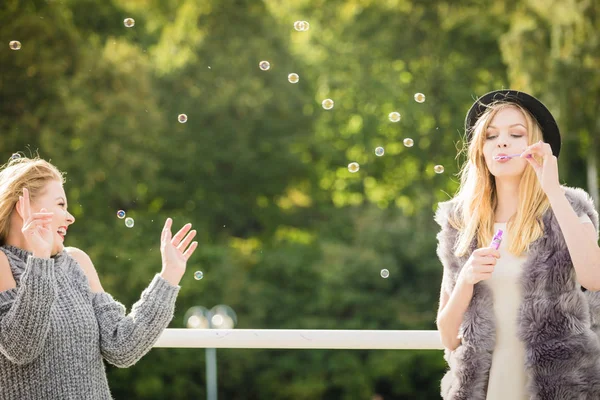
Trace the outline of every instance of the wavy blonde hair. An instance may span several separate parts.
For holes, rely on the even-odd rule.
[[[458,201],[457,212],[449,217],[449,223],[460,232],[455,249],[455,256],[465,256],[469,250],[473,239],[477,237],[477,248],[487,247],[492,240],[497,202],[495,179],[489,170],[484,158],[483,150],[487,129],[497,112],[509,107],[518,108],[523,114],[527,123],[528,141],[530,145],[543,139],[541,128],[534,117],[525,109],[518,104],[507,102],[496,102],[491,104],[473,126],[472,140],[466,145],[467,159],[459,173],[461,184],[455,197]],[[544,228],[541,216],[550,208],[549,200],[540,185],[533,168],[527,167],[521,178],[518,191],[519,203],[517,211],[507,223],[507,229],[510,240],[508,251],[517,256],[528,250],[530,244],[544,235]]]
[[[65,180],[63,173],[50,163],[36,156],[32,158],[23,157],[13,158],[8,162],[0,167],[0,245],[4,245],[9,234],[11,216],[16,207],[19,197],[23,192],[23,188],[28,188],[32,202],[42,194],[47,183],[52,180],[57,180],[64,184]]]

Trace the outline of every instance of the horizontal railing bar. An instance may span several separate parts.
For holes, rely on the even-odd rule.
[[[154,346],[164,348],[234,348],[257,349],[388,349],[421,350],[427,349],[438,350],[443,349],[438,331],[432,330],[316,330],[294,329],[180,329],[172,328],[164,331]]]

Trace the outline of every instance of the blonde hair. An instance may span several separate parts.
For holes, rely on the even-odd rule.
[[[449,217],[449,223],[460,232],[455,249],[455,256],[464,256],[469,251],[473,239],[477,237],[477,248],[488,247],[494,233],[495,211],[497,204],[497,195],[494,177],[489,170],[484,158],[483,150],[487,129],[494,117],[501,110],[511,107],[519,109],[523,114],[527,123],[528,141],[530,145],[543,139],[541,128],[533,116],[525,109],[518,104],[507,102],[496,102],[491,104],[473,126],[472,137],[467,149],[467,159],[459,173],[461,183],[456,197],[458,201],[457,213]],[[528,166],[521,177],[518,191],[519,203],[517,211],[507,223],[507,229],[510,240],[508,251],[517,256],[528,250],[530,244],[544,235],[544,227],[541,217],[549,207],[549,201],[539,183],[534,170]]]
[[[10,221],[12,213],[15,209],[19,197],[23,192],[23,187],[29,190],[31,201],[43,194],[44,187],[50,180],[59,180],[63,185],[65,181],[63,173],[50,163],[38,157],[30,158],[13,156],[7,163],[0,167],[0,245],[4,245],[10,229]]]

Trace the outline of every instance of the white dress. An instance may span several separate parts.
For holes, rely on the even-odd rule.
[[[529,400],[526,389],[527,377],[524,364],[525,354],[525,348],[523,342],[517,337],[517,319],[521,298],[521,287],[519,282],[522,266],[526,259],[526,255],[518,257],[508,252],[509,239],[505,223],[494,223],[494,233],[498,228],[503,230],[503,239],[499,249],[501,256],[498,260],[491,278],[483,282],[490,287],[493,294],[496,323],[496,342],[492,358],[487,395],[487,400]],[[585,215],[579,218],[582,223],[592,223],[589,216]]]

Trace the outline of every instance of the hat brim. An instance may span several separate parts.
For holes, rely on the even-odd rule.
[[[498,101],[515,103],[523,107],[531,113],[541,127],[544,141],[551,146],[553,154],[558,158],[561,147],[561,138],[558,126],[553,116],[543,103],[534,97],[526,93],[514,90],[498,90],[487,93],[474,102],[466,116],[465,123],[465,128],[468,142],[470,142],[473,132],[473,127],[478,119],[485,111],[490,104]]]

